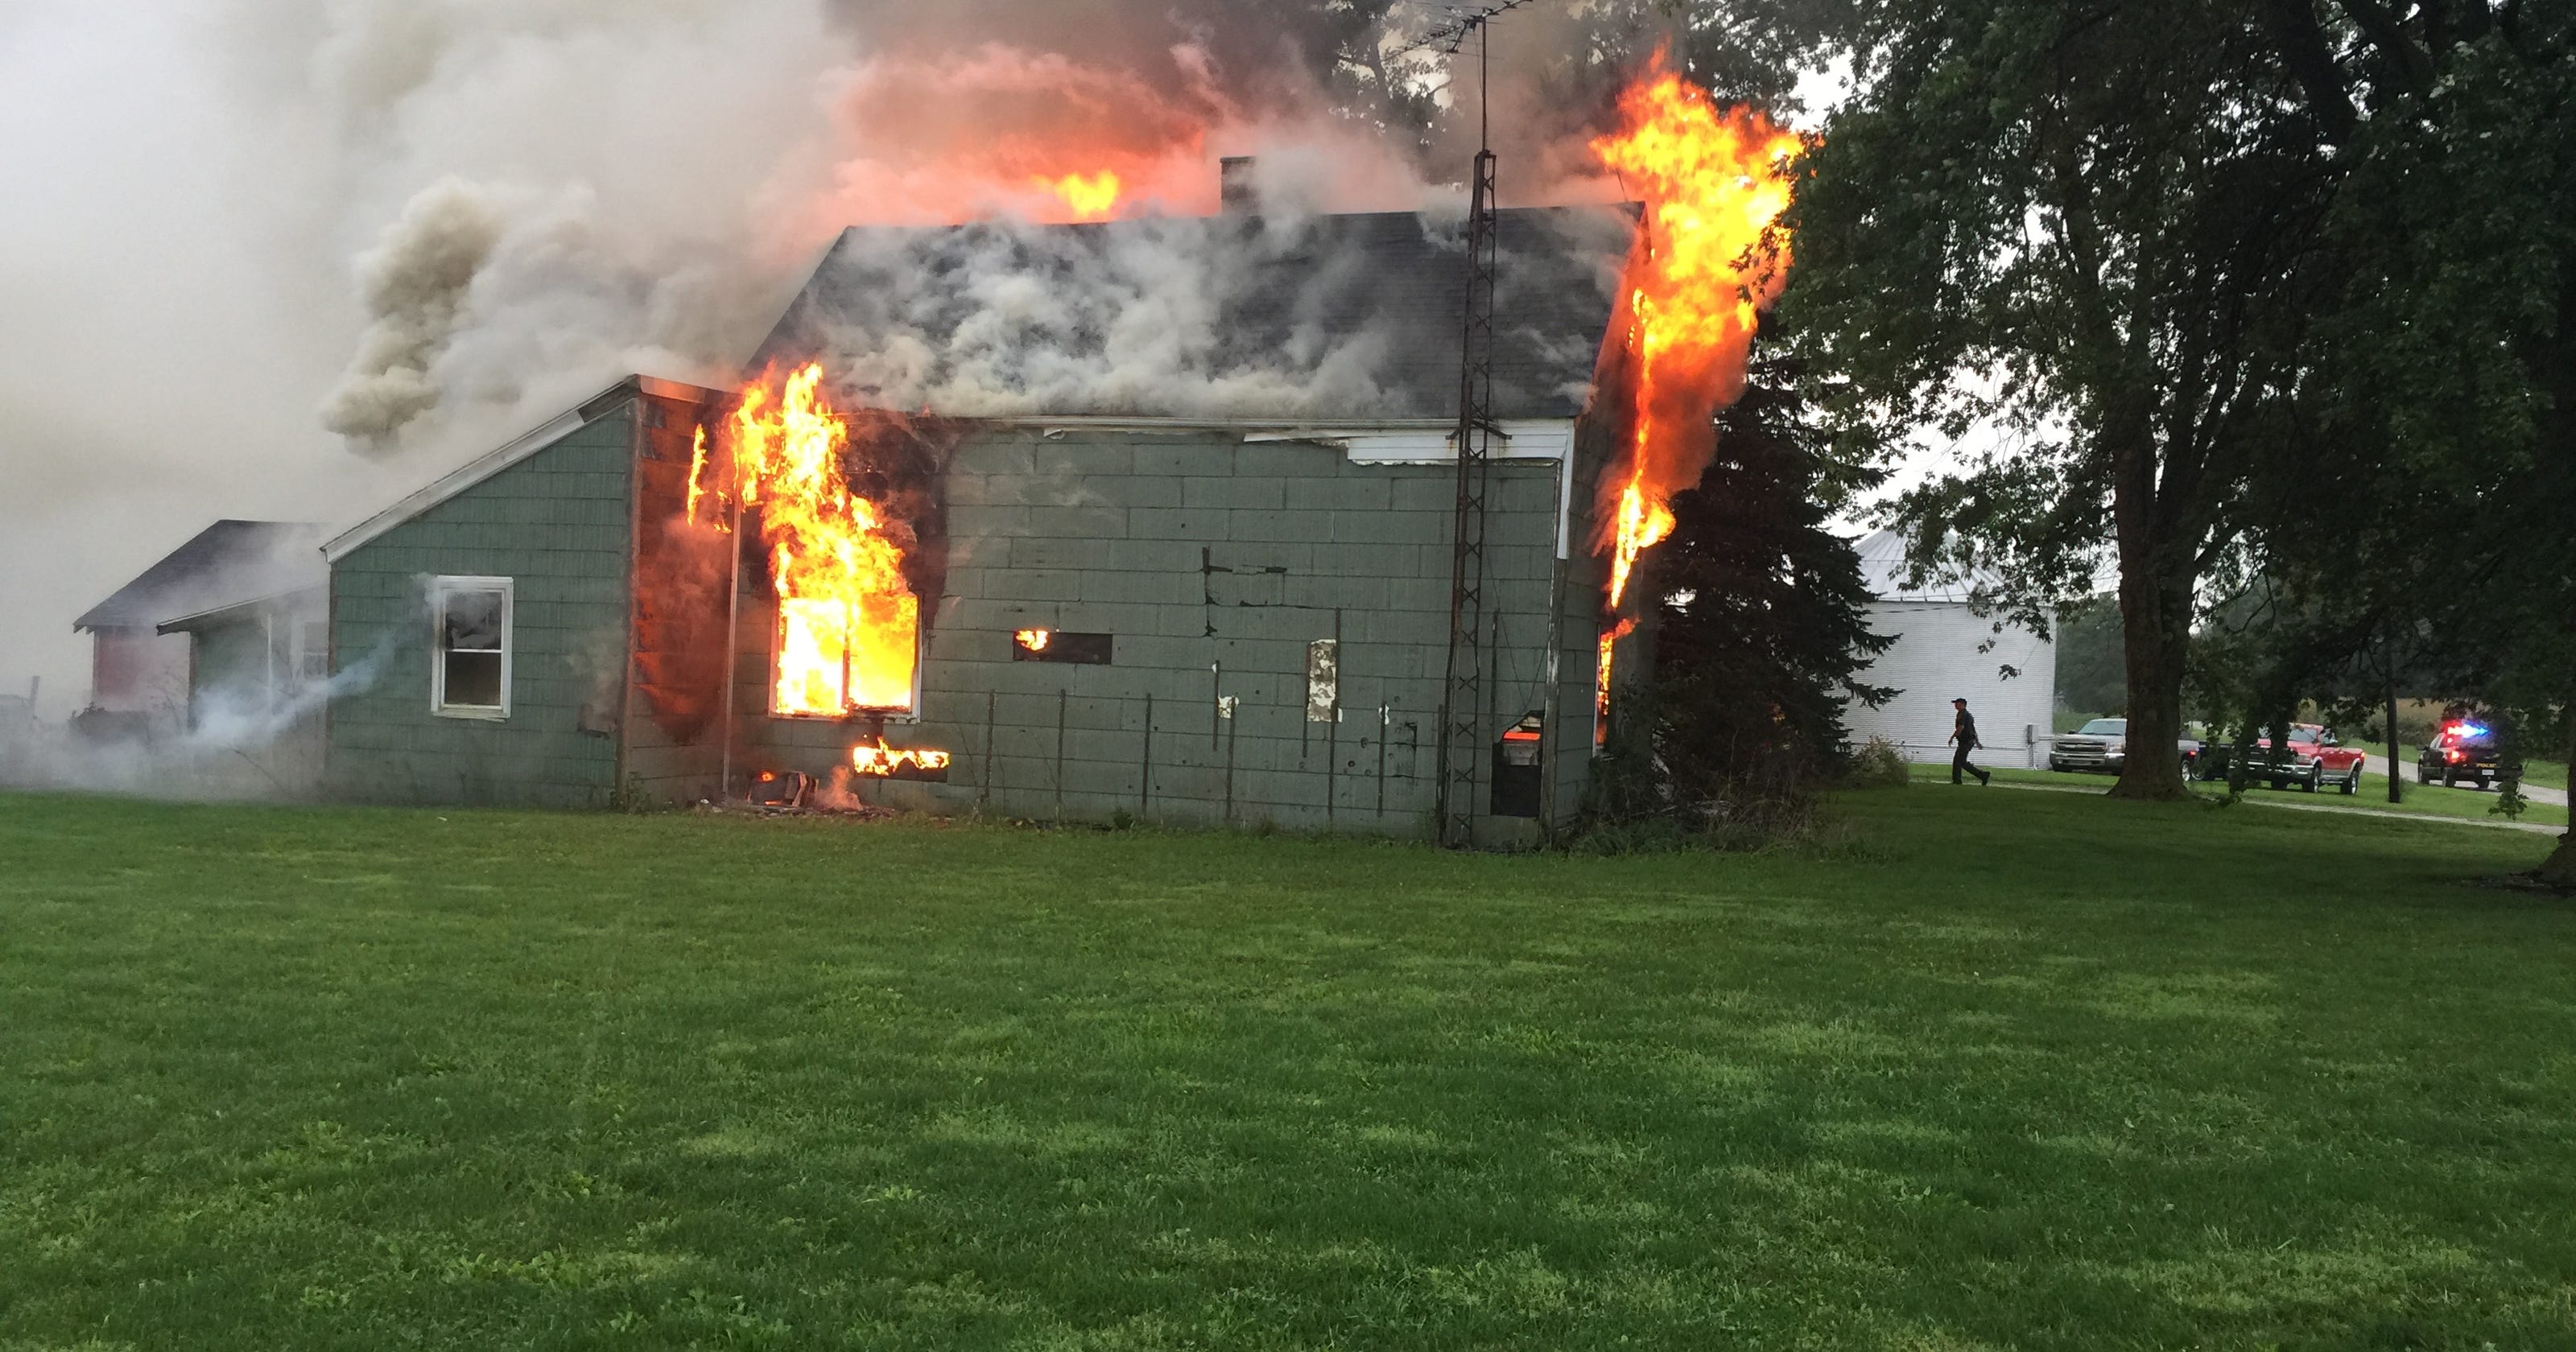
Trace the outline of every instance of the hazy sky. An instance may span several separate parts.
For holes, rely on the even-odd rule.
[[[135,8],[63,0],[8,0],[0,15],[0,353],[0,690],[43,676],[49,715],[86,699],[86,640],[70,632],[73,617],[218,516],[350,521],[628,368],[688,375],[683,347],[714,348],[775,305],[807,242],[767,225],[778,196],[831,165],[833,75],[852,55],[816,0],[731,4],[713,0],[166,0]],[[341,379],[368,321],[356,262],[415,195],[453,174],[499,204],[511,231],[513,276],[497,276],[489,344],[459,371],[470,408],[381,460],[364,459],[322,428],[316,410]],[[688,304],[692,287],[721,303]]]

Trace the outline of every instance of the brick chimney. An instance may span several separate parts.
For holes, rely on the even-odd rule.
[[[1257,197],[1252,176],[1256,161],[1254,156],[1233,156],[1220,159],[1220,201],[1222,214],[1231,215],[1251,214],[1257,210]]]

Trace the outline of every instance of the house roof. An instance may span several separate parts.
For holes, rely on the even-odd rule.
[[[314,524],[226,519],[215,522],[74,621],[75,631],[154,626],[171,617],[196,613],[328,582],[318,547],[322,528]]]
[[[329,539],[321,548],[324,559],[332,565],[375,538],[530,457],[575,430],[609,413],[623,402],[623,396],[638,392],[699,401],[722,397],[714,391],[649,376],[633,375],[622,379],[514,439],[446,473],[365,520]]]
[[[925,229],[853,227],[838,237],[749,366],[822,359],[843,384],[871,402],[962,416],[1052,415],[1381,419],[1456,418],[1466,281],[1460,223],[1408,212],[1276,218],[1236,215],[1048,226],[993,222]],[[1559,419],[1581,413],[1612,313],[1618,274],[1633,242],[1633,216],[1615,207],[1512,208],[1498,213],[1494,416]]]
[[[156,626],[156,633],[167,634],[209,629],[240,619],[249,619],[273,608],[291,612],[297,609],[327,604],[328,584],[324,581],[284,591],[264,594],[228,602],[159,622]]]
[[[1875,599],[1894,602],[1970,604],[1972,589],[1993,590],[2001,580],[1984,576],[1956,579],[1933,576],[1919,586],[1908,585],[1907,539],[1895,531],[1879,530],[1864,537],[1854,544],[1864,584]]]

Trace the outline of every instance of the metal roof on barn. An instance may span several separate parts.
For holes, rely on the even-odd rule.
[[[1862,579],[1873,599],[1889,602],[1971,604],[1977,592],[1991,593],[2001,588],[2001,579],[1987,573],[1963,578],[1931,575],[1917,585],[1910,583],[1906,537],[1894,531],[1879,530],[1854,543]]]
[[[928,229],[854,227],[841,233],[749,366],[820,359],[864,397],[925,403],[938,413],[1164,417],[1437,419],[1457,416],[1465,286],[1462,221],[1406,212],[1269,218],[1244,214],[1041,227],[995,221]],[[1613,207],[1509,208],[1498,213],[1495,417],[1570,418],[1584,409],[1633,233],[1633,216]],[[1181,341],[1130,317],[1169,313],[1192,335]]]
[[[313,524],[225,519],[211,525],[75,620],[75,631],[154,626],[170,619],[327,583],[327,570],[319,553],[321,528]]]

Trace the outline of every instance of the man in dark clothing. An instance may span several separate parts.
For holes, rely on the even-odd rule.
[[[1964,698],[1954,698],[1953,703],[1955,712],[1954,731],[1949,739],[1956,747],[1952,764],[1953,784],[1964,783],[1963,774],[1973,774],[1983,786],[1991,783],[1991,774],[1972,765],[1969,760],[1971,750],[1981,747],[1973,715],[1969,712]]]

